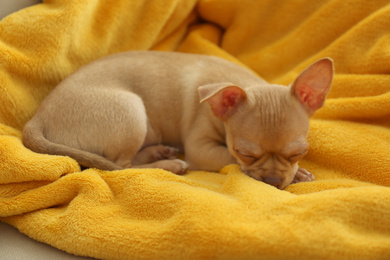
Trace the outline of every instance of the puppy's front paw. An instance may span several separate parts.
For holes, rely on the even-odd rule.
[[[137,165],[155,162],[160,160],[171,159],[169,160],[175,159],[178,155],[179,152],[178,149],[172,147],[161,145],[156,145],[154,146],[149,146],[145,148],[136,154],[133,159],[133,165]]]
[[[155,162],[154,165],[156,168],[160,168],[171,172],[176,174],[180,175],[184,174],[187,170],[188,169],[188,165],[185,161],[178,159],[174,159],[172,160],[163,160]]]
[[[170,170],[170,171],[176,174],[181,175],[185,173],[188,169],[188,164],[184,161],[179,159],[175,159],[170,161],[176,165]]]
[[[305,169],[301,168],[299,168],[292,182],[293,183],[305,182],[309,182],[314,180],[314,176],[309,172]]]

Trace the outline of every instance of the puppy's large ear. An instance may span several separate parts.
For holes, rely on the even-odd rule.
[[[224,121],[228,119],[234,112],[240,103],[246,100],[246,93],[242,88],[231,83],[224,82],[222,83],[218,83],[206,85],[199,87],[198,90],[200,97],[200,102],[202,103],[206,101],[208,102],[214,115],[218,118]]]
[[[307,68],[298,76],[294,82],[291,87],[291,91],[303,106],[307,112],[311,115],[318,109],[322,107],[325,101],[327,95],[331,87],[334,72],[332,59],[328,58],[324,58],[314,63]]]

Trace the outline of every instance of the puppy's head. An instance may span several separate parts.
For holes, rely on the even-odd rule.
[[[307,138],[309,127],[309,117],[322,106],[330,89],[333,77],[333,63],[331,59],[326,58],[318,61],[310,66],[299,75],[290,87],[266,84],[242,87],[229,83],[220,83],[203,86],[199,88],[201,102],[207,101],[214,115],[225,123],[226,133],[226,143],[229,150],[246,174],[258,180],[263,181],[280,189],[284,188],[292,182],[298,169],[298,161],[304,157],[308,150]]]

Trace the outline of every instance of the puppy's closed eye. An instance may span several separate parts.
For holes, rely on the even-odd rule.
[[[236,154],[239,158],[242,161],[247,164],[252,164],[257,160],[259,159],[253,155],[248,154],[243,152],[240,152],[238,149],[234,148],[234,150]]]
[[[298,162],[300,160],[307,154],[308,150],[307,149],[302,152],[298,152],[293,154],[289,156],[288,155],[288,160],[292,163]]]

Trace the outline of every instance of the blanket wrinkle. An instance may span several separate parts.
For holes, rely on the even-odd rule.
[[[168,0],[164,1],[128,0],[50,0],[14,13],[0,21],[0,221],[11,224],[32,238],[73,254],[102,259],[390,259],[390,126],[390,5],[388,1],[340,0],[303,1],[241,0]],[[94,169],[82,170],[72,158],[34,153],[23,146],[20,133],[24,125],[32,116],[41,102],[60,81],[84,64],[107,55],[128,50],[157,50],[204,54],[218,56],[250,69],[271,83],[289,85],[304,68],[320,58],[331,57],[335,63],[334,83],[325,104],[310,121],[309,153],[299,164],[315,175],[315,182],[292,184],[282,191],[246,176],[237,165],[228,165],[219,172],[192,171],[181,177],[160,169],[129,169],[111,172]]]

